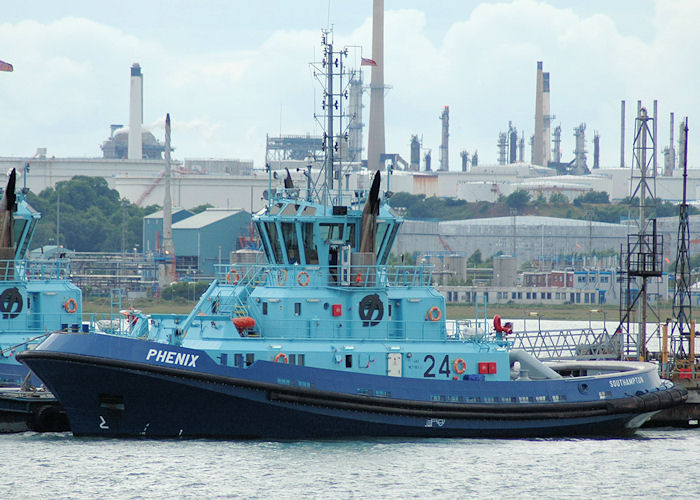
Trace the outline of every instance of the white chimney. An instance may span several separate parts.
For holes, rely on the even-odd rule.
[[[142,159],[142,138],[141,127],[143,119],[143,83],[141,69],[139,63],[134,63],[131,68],[130,95],[129,125],[128,146],[128,159],[134,159],[138,160]]]
[[[372,54],[371,58],[376,63],[371,69],[370,96],[370,114],[368,134],[368,170],[373,171],[383,168],[383,162],[379,160],[385,152],[384,96],[384,57],[383,50],[384,6],[384,0],[373,0]]]

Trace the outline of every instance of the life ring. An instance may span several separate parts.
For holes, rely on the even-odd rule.
[[[302,271],[298,273],[297,280],[298,284],[303,287],[307,286],[309,284],[310,278],[309,274],[306,271]]]
[[[454,361],[453,365],[454,369],[457,374],[463,374],[466,370],[466,362],[461,358],[459,358]]]
[[[231,271],[227,273],[226,278],[227,283],[236,285],[240,280],[240,275],[238,271],[234,269],[231,270]]]
[[[286,354],[282,352],[280,352],[275,356],[274,361],[276,363],[280,361],[280,359],[282,359],[284,364],[287,364],[288,362],[288,358]]]
[[[67,313],[71,314],[76,312],[77,310],[77,302],[75,299],[71,298],[67,300],[66,300],[64,304],[64,309],[65,309]]]
[[[285,269],[278,269],[277,272],[277,285],[282,287],[285,283],[287,278],[287,270]]]
[[[438,321],[441,319],[442,315],[441,309],[437,306],[432,306],[429,310],[427,314],[427,319],[434,322]]]
[[[502,331],[501,320],[500,316],[499,315],[495,315],[493,320],[493,324],[495,331],[499,333]]]

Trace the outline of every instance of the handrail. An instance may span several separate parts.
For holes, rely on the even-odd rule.
[[[12,281],[60,279],[66,279],[70,277],[70,261],[67,259],[45,259],[41,260],[25,259],[17,259],[15,260],[0,260],[0,280],[7,281]]]
[[[432,266],[426,265],[378,265],[352,264],[344,269],[349,271],[349,275],[345,281],[341,275],[343,268],[339,266],[299,265],[255,264],[215,265],[216,274],[220,281],[252,287],[263,284],[268,287],[317,287],[346,288],[419,287],[430,286],[432,282]]]

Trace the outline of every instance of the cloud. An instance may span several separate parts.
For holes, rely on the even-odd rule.
[[[676,111],[677,117],[699,115],[700,101],[692,82],[700,80],[694,52],[700,45],[700,34],[694,24],[700,17],[700,3],[690,0],[656,1],[654,11],[653,33],[621,32],[613,12],[584,15],[572,8],[561,8],[536,0],[483,3],[447,23],[447,29],[437,38],[429,29],[438,9],[427,2],[425,8],[388,10],[385,15],[386,104],[387,149],[407,157],[410,136],[417,133],[436,158],[440,142],[440,114],[445,104],[450,106],[450,164],[457,169],[461,149],[478,150],[483,162],[495,162],[497,135],[511,122],[529,138],[534,128],[535,61],[542,60],[552,82],[551,107],[562,127],[564,160],[573,158],[573,128],[583,121],[587,124],[589,158],[592,154],[592,131],[600,131],[603,165],[615,166],[619,157],[619,101],[626,98],[630,125],[637,98],[649,105],[658,97],[660,142],[666,143],[668,111]],[[173,50],[166,37],[159,41],[157,31],[144,38],[117,27],[78,17],[67,17],[50,22],[26,21],[0,24],[1,58],[15,65],[15,73],[0,74],[3,116],[0,122],[0,155],[32,155],[37,146],[48,146],[50,156],[100,156],[99,144],[109,136],[109,123],[128,123],[129,67],[139,61],[144,73],[144,121],[150,124],[170,112],[173,120],[173,145],[179,158],[213,156],[253,159],[259,168],[264,162],[265,134],[321,132],[313,117],[322,93],[307,63],[320,59],[320,30],[296,29],[271,30],[261,42],[238,47],[225,38],[213,40],[205,49]],[[371,56],[371,20],[369,11],[360,23],[335,28],[335,47],[362,45],[362,55]],[[357,65],[359,49],[351,48],[349,63]],[[691,134],[690,160],[700,141]],[[631,129],[628,124],[628,155],[631,159]],[[364,123],[368,123],[369,103],[366,99]],[[153,127],[161,141],[162,128]]]

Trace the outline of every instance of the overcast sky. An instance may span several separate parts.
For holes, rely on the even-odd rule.
[[[361,46],[364,57],[371,56],[371,0],[236,1],[232,0],[122,0],[114,2],[34,0],[4,0],[0,20],[0,59],[14,65],[14,73],[0,73],[0,156],[32,156],[38,147],[46,147],[50,156],[96,157],[112,123],[128,124],[130,64],[140,62],[144,75],[144,121],[162,141],[164,113],[171,112],[176,159],[208,157],[253,159],[257,168],[264,164],[266,134],[322,133],[312,117],[320,91],[308,64],[319,58],[321,29],[333,25],[336,45]],[[450,170],[460,169],[459,151],[478,151],[481,163],[496,163],[498,133],[512,123],[529,138],[533,132],[536,62],[541,59],[551,75],[551,110],[562,129],[563,160],[573,160],[573,128],[585,121],[590,165],[594,130],[601,135],[601,165],[618,167],[620,155],[620,99],[627,100],[626,162],[631,165],[633,116],[638,98],[651,110],[653,98],[659,99],[659,142],[664,148],[669,142],[669,112],[676,112],[675,139],[681,117],[689,116],[689,163],[696,166],[700,144],[700,1],[694,0],[481,1],[455,0],[385,0],[385,84],[392,86],[385,98],[387,152],[398,152],[408,160],[410,135],[419,134],[437,164],[441,125],[438,117],[446,104],[450,106]],[[366,96],[364,121],[368,124],[369,100]]]

